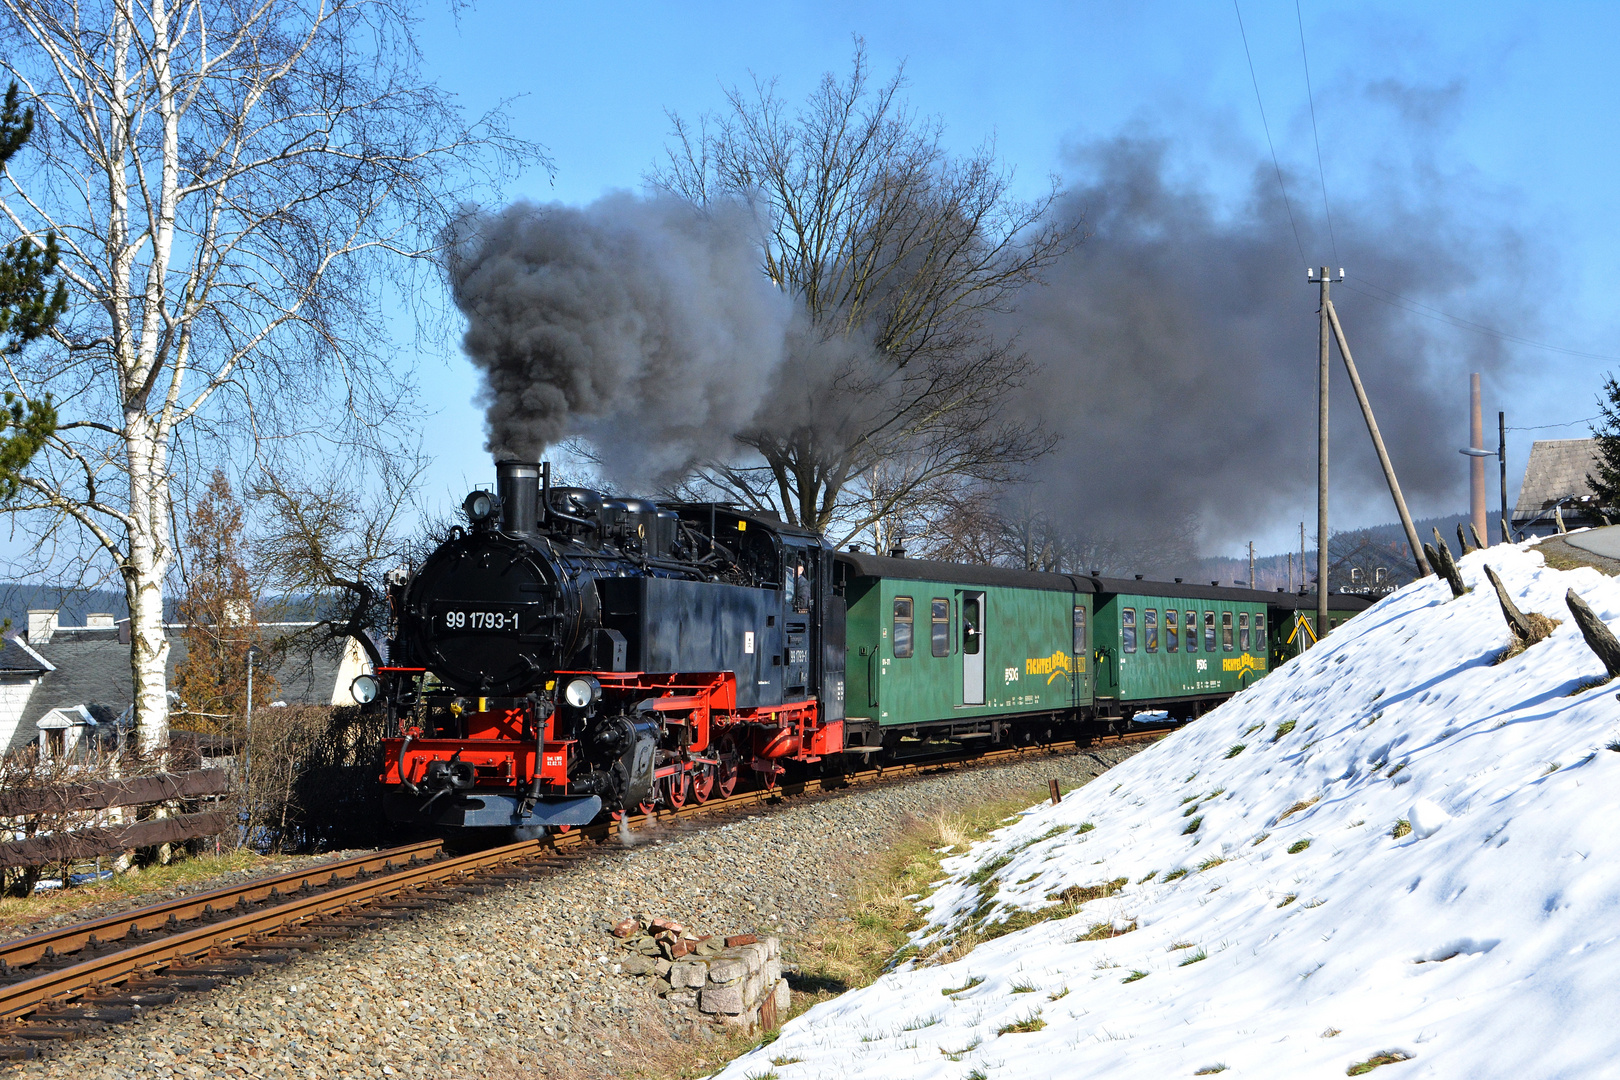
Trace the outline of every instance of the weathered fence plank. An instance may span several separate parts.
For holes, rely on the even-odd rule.
[[[0,844],[0,867],[31,867],[114,854],[129,849],[176,842],[219,834],[233,827],[236,815],[231,811],[222,810],[152,819],[121,826],[79,829]]]
[[[37,814],[92,810],[160,802],[173,799],[221,795],[229,792],[231,780],[229,770],[211,768],[178,773],[126,778],[89,783],[68,784],[55,788],[22,788],[0,794],[0,817],[19,817]]]

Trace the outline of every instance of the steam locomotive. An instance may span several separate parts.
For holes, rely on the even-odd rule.
[[[831,555],[816,534],[714,502],[664,508],[639,499],[606,499],[593,490],[550,486],[549,465],[498,462],[496,490],[471,492],[463,506],[466,518],[410,577],[389,582],[393,630],[388,665],[379,670],[378,701],[387,709],[391,735],[383,740],[383,782],[394,789],[394,816],[456,828],[502,827],[532,836],[547,827],[585,824],[602,814],[730,794],[746,770],[772,783],[791,762],[812,763],[843,750],[843,606],[831,590]]]
[[[729,795],[741,780],[772,786],[789,770],[895,751],[907,737],[985,745],[1075,735],[1146,712],[1189,719],[1237,692],[1328,629],[1314,626],[1314,599],[1250,589],[1008,570],[829,550],[818,534],[718,502],[659,505],[551,484],[548,465],[498,462],[496,489],[468,494],[459,524],[416,570],[388,581],[392,624],[387,664],[357,682],[357,696],[386,711],[382,774],[395,819],[451,830],[503,829],[523,838],[617,814]],[[1334,624],[1369,605],[1365,598],[1330,596]]]

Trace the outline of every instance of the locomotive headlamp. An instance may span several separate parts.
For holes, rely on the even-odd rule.
[[[360,674],[351,683],[350,690],[351,696],[356,703],[363,705],[368,704],[377,698],[379,687],[378,680],[374,676],[367,674]]]
[[[599,682],[594,678],[586,676],[570,680],[564,687],[563,696],[565,702],[575,708],[584,708],[600,699],[601,691]]]
[[[466,497],[463,504],[463,510],[470,522],[475,525],[483,525],[493,520],[499,512],[499,503],[497,497],[486,491],[475,490]]]

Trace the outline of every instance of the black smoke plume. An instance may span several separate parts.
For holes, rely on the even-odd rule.
[[[495,455],[537,460],[548,446],[577,435],[589,440],[609,477],[642,484],[676,479],[695,460],[726,453],[733,434],[745,429],[770,391],[782,361],[793,305],[760,271],[756,222],[743,207],[720,204],[702,211],[676,198],[615,194],[583,208],[520,203],[495,213],[468,212],[451,233],[447,267],[455,301],[469,322],[462,347],[485,375],[487,446]]]
[[[1317,304],[1269,160],[1256,164],[1247,197],[1235,208],[1220,206],[1198,187],[1173,180],[1165,143],[1121,136],[1078,152],[1074,172],[1084,178],[1061,211],[1085,220],[1088,236],[1048,275],[1046,287],[1028,289],[1005,325],[1043,369],[1024,404],[1063,440],[1032,474],[1049,509],[1085,532],[1122,535],[1176,532],[1196,514],[1205,548],[1249,539],[1277,522],[1315,521]],[[1496,338],[1472,335],[1373,298],[1377,287],[1487,324],[1511,323],[1532,301],[1520,292],[1527,243],[1510,228],[1488,226],[1462,208],[1449,184],[1418,190],[1405,186],[1335,208],[1339,260],[1322,244],[1316,261],[1342,263],[1349,278],[1332,295],[1414,517],[1455,508],[1464,497],[1467,373],[1496,373],[1507,361]],[[1332,471],[1336,509],[1352,506],[1376,520],[1395,520],[1392,505],[1336,348],[1332,355]],[[1307,242],[1328,232],[1296,197],[1292,208]]]

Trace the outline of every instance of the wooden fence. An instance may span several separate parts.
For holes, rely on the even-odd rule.
[[[233,827],[234,811],[216,809],[140,820],[124,824],[60,830],[0,844],[0,868],[35,867],[109,855],[132,849],[216,835]],[[200,769],[186,772],[38,788],[21,788],[0,794],[0,818],[17,819],[161,803],[173,800],[214,798],[231,792],[231,776],[225,769]]]

